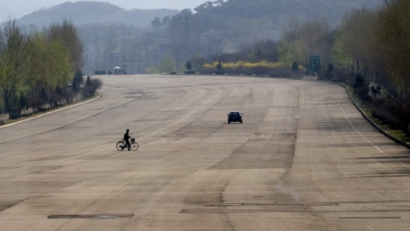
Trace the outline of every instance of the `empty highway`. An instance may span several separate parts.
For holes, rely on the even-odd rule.
[[[133,230],[150,231],[166,230],[207,231],[347,231],[408,230],[410,223],[410,151],[382,135],[365,120],[354,106],[343,88],[325,82],[243,77],[138,75],[134,76],[99,76],[104,83],[101,99],[12,126],[0,128],[0,231],[24,230],[37,231],[129,231]],[[141,146],[137,152],[117,151],[114,144],[121,139],[127,127]],[[244,114],[244,123],[227,123],[227,112],[238,110]]]

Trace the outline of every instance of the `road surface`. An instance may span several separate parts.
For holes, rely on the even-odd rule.
[[[100,76],[104,84],[101,98],[93,102],[9,127],[0,129],[0,230],[61,231],[165,230],[214,231],[277,231],[408,230],[410,223],[410,154],[407,149],[396,144],[371,127],[352,104],[343,88],[323,82],[244,77],[150,76]],[[140,144],[138,152],[116,151],[115,145],[127,128]],[[227,112],[239,109],[244,115],[244,123],[227,124]]]

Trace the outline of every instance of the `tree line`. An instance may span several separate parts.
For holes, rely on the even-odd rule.
[[[19,26],[16,22],[10,19],[0,30],[0,113],[9,113],[11,119],[17,118],[21,116],[21,112],[30,109],[35,113],[43,109],[55,107],[61,104],[72,102],[75,97],[79,97],[88,96],[90,91],[95,91],[94,88],[102,86],[98,80],[89,80],[83,87],[83,76],[80,70],[84,63],[83,56],[83,45],[73,24],[65,20],[60,24],[54,24],[47,28],[40,31],[36,31],[26,32],[24,28]]]

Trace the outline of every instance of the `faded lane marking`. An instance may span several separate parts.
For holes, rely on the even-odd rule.
[[[357,129],[349,119],[346,114],[343,108],[341,108],[342,111],[346,119],[358,134],[366,141],[374,147],[381,153],[385,156],[391,158],[390,156],[383,152],[383,150],[382,150],[377,146],[370,141],[357,130]],[[399,163],[402,165],[408,167],[410,167],[410,165],[405,164],[401,162]]]
[[[286,186],[282,184],[284,183],[281,180],[280,182],[274,185],[274,188],[281,193],[291,195],[295,200],[300,201],[301,199],[299,195],[295,192],[293,188],[286,187]]]
[[[346,114],[343,108],[341,108],[342,111],[346,119],[358,134],[367,142],[377,149],[379,152],[384,154],[384,152],[378,147],[369,140],[364,136],[361,134],[349,119]]]

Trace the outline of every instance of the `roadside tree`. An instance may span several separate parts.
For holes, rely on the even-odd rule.
[[[17,26],[16,21],[8,21],[0,32],[0,88],[4,102],[5,112],[9,112],[11,109],[18,110],[19,106],[18,97],[24,89],[27,72],[28,55],[27,57],[28,45],[27,38],[20,28]]]
[[[176,70],[176,63],[174,58],[170,55],[166,55],[160,64],[158,68],[158,70],[162,73],[168,73],[175,72]]]
[[[386,64],[386,69],[389,75],[390,82],[393,84],[402,98],[410,98],[410,16],[410,1],[406,0],[388,0],[385,7],[381,11],[379,19],[377,22],[377,31],[376,29],[378,49],[383,56]]]

